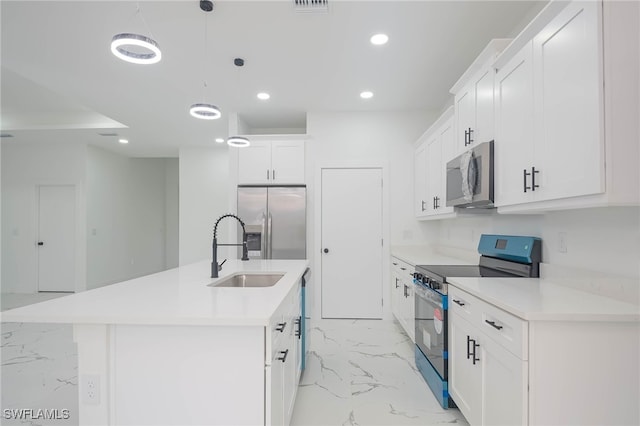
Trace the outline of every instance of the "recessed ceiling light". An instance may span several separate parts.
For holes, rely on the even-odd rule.
[[[267,100],[271,97],[270,96],[269,94],[265,92],[262,92],[257,94],[258,99],[263,100]]]
[[[119,139],[118,142],[122,144],[127,144],[130,142],[126,139]]]
[[[217,143],[224,143],[225,140],[222,138],[216,138],[215,141]]]
[[[360,97],[364,99],[369,99],[373,97],[373,93],[370,91],[364,91],[360,93]]]
[[[375,45],[383,45],[387,43],[389,38],[386,34],[381,33],[379,34],[374,35],[370,38],[370,42]]]
[[[232,136],[227,139],[227,143],[229,146],[236,147],[246,147],[250,145],[250,141],[247,138],[239,136]]]

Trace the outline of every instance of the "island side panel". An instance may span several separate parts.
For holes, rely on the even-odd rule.
[[[111,390],[109,386],[111,372],[110,367],[110,326],[101,324],[95,325],[73,324],[73,330],[74,340],[77,344],[78,362],[79,425],[107,425],[112,424],[111,417]]]
[[[638,408],[640,397],[640,326],[639,322],[569,321],[562,322],[548,321],[530,321],[529,385],[530,425],[638,425],[640,421],[640,412]]]
[[[114,327],[112,355],[114,408],[113,412],[114,424],[123,425],[149,425],[170,424],[193,425],[251,425],[264,424],[265,368],[264,327],[194,326],[134,326],[118,325]]]

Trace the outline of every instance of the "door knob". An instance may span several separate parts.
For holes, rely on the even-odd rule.
[[[325,248],[324,248],[323,252],[326,253],[330,252],[329,251],[329,249]]]
[[[38,246],[43,246],[44,244],[44,243],[40,241],[40,242],[37,243]]]

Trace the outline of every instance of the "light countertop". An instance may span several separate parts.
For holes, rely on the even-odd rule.
[[[447,277],[447,281],[453,286],[480,298],[491,304],[525,320],[540,321],[640,321],[640,306],[599,295],[589,293],[565,286],[560,281],[549,279],[525,278],[465,278]]]
[[[203,261],[142,277],[3,312],[0,317],[3,322],[20,322],[92,324],[185,325],[220,325],[267,326],[270,318],[294,285],[298,283],[308,264],[308,260],[228,260],[224,265],[219,278],[211,279],[211,261]],[[236,272],[274,272],[285,273],[284,277],[272,287],[256,288],[219,288],[206,286]]]
[[[455,265],[478,264],[479,254],[471,252],[465,250],[449,251],[445,248],[441,248],[435,249],[429,246],[391,246],[391,256],[399,259],[413,266],[420,265]]]

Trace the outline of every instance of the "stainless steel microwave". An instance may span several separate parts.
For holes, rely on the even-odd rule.
[[[446,182],[446,205],[465,208],[492,208],[494,204],[494,141],[482,143],[467,151],[447,163]]]

